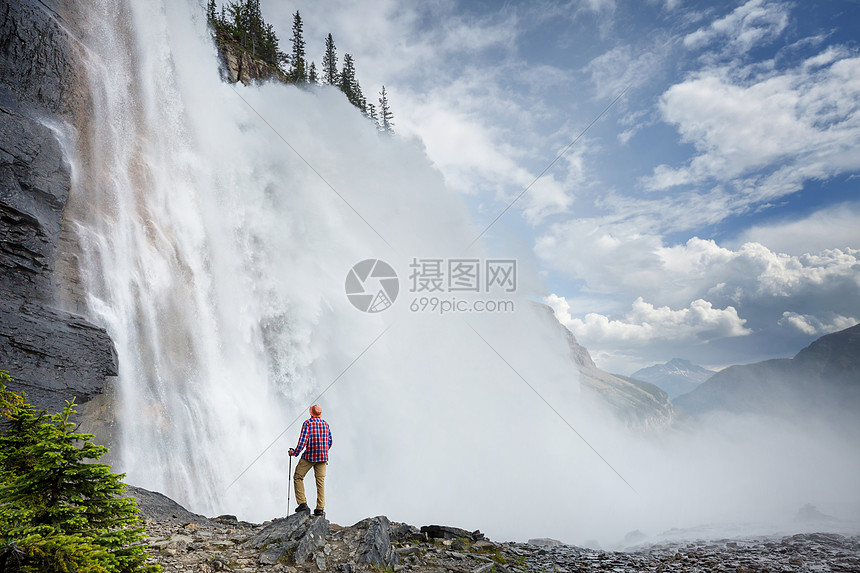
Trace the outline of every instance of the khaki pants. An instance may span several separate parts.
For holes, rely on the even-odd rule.
[[[298,463],[293,476],[296,501],[298,504],[307,503],[304,486],[304,477],[312,467],[313,468],[315,477],[317,496],[316,510],[324,510],[325,506],[325,479],[327,462],[319,462],[313,463],[301,458]]]

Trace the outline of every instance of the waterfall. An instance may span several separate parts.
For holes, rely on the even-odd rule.
[[[473,520],[477,528],[499,507],[496,480],[508,484],[522,454],[549,453],[554,447],[530,434],[554,423],[528,389],[474,332],[479,331],[522,372],[562,405],[575,403],[578,390],[564,342],[522,295],[537,284],[521,267],[516,314],[462,318],[410,311],[408,266],[418,258],[487,257],[481,247],[466,248],[478,232],[462,199],[445,187],[444,180],[424,154],[420,143],[382,135],[332,87],[305,89],[287,85],[231,86],[219,80],[217,52],[198,3],[99,0],[88,4],[86,44],[93,107],[86,131],[78,134],[73,163],[74,229],[79,239],[88,313],[107,328],[118,350],[116,467],[132,483],[165,493],[195,511],[210,515],[227,512],[258,521],[283,515],[288,481],[286,449],[296,442],[298,423],[269,450],[264,450],[329,385],[321,402],[334,434],[328,493],[329,513],[346,521],[374,514],[403,512],[393,518]],[[368,314],[353,307],[344,291],[348,270],[359,260],[383,258],[398,270],[401,299],[386,312]],[[565,447],[578,447],[565,435]],[[531,485],[531,476],[514,479]],[[560,488],[566,479],[551,479]]]

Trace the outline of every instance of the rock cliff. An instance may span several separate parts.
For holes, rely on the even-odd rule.
[[[631,429],[638,430],[665,428],[673,424],[676,418],[675,410],[667,394],[655,385],[635,379],[609,373],[597,367],[586,348],[578,343],[573,333],[557,321],[550,306],[541,305],[561,335],[567,339],[571,359],[576,366],[579,373],[580,388],[585,392],[609,407],[611,411]]]
[[[219,32],[215,38],[221,59],[221,75],[223,80],[232,83],[241,82],[245,85],[275,80],[286,83],[289,81],[286,75],[281,71],[273,67],[262,60],[254,57],[226,34]]]
[[[73,23],[61,2],[24,1],[0,4],[0,272],[0,369],[8,370],[15,380],[13,390],[27,392],[36,408],[60,409],[66,400],[76,396],[81,403],[101,392],[107,377],[118,374],[115,350],[105,330],[60,307],[57,292],[63,280],[54,275],[60,237],[63,232],[63,216],[71,185],[70,166],[59,137],[61,126],[74,126],[87,108],[87,93],[82,79],[79,49],[72,35]]]

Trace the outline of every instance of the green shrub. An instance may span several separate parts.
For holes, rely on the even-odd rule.
[[[147,566],[142,527],[139,523],[136,501],[126,496],[121,480],[125,475],[112,473],[109,466],[95,462],[107,452],[107,448],[92,443],[93,435],[76,433],[77,426],[69,420],[76,413],[74,400],[68,402],[61,413],[38,412],[26,401],[26,394],[18,394],[5,388],[12,378],[0,370],[0,544],[0,570],[27,573],[136,573],[161,571],[161,566]]]

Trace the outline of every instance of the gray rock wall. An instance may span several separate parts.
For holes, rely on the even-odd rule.
[[[102,392],[107,376],[117,375],[117,359],[114,347],[106,331],[59,307],[56,292],[61,283],[54,274],[65,209],[71,185],[70,166],[56,134],[47,125],[75,126],[86,119],[88,105],[78,46],[73,34],[74,26],[64,2],[21,1],[0,3],[0,367],[16,379],[11,389],[26,391],[36,408],[58,409],[74,396],[80,404]]]
[[[287,83],[289,81],[285,74],[259,59],[253,57],[225,34],[219,33],[216,39],[217,45],[221,59],[221,69],[222,79],[230,83],[242,82],[245,86],[254,83],[262,83],[268,81],[278,81]]]

